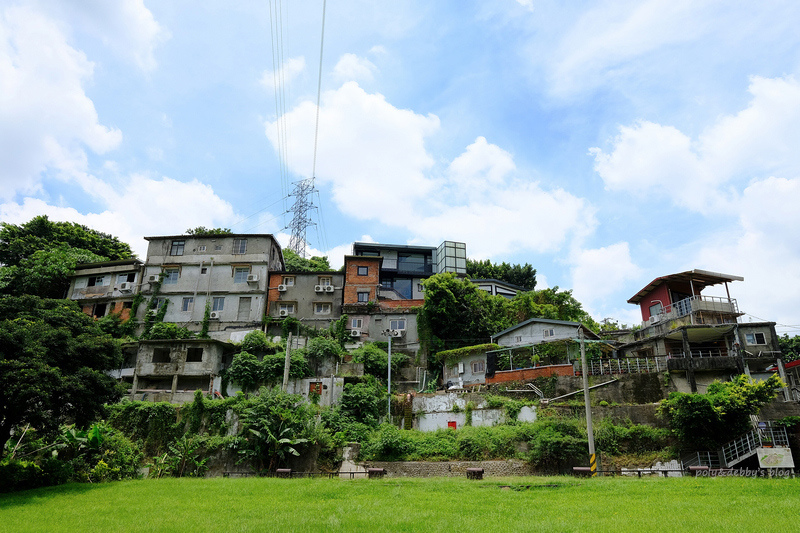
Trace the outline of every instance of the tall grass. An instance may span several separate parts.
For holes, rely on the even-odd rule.
[[[19,532],[94,530],[107,532],[214,531],[462,531],[605,531],[641,533],[645,531],[797,531],[796,511],[800,503],[800,483],[797,479],[689,478],[647,479],[613,478],[579,479],[564,477],[530,477],[526,478],[492,478],[473,482],[460,478],[387,478],[380,480],[298,479],[170,479],[59,486],[0,496],[0,530]]]

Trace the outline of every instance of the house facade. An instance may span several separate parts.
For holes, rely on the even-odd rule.
[[[76,267],[75,272],[71,278],[68,293],[68,299],[76,301],[81,307],[84,313],[97,318],[112,314],[118,314],[122,320],[129,320],[135,295],[139,292],[144,264],[138,259],[81,264]]]
[[[331,323],[341,317],[344,287],[344,274],[338,271],[324,272],[274,272],[269,279],[267,295],[267,315],[273,319],[281,319],[287,317],[297,318],[305,325],[314,329],[328,329]]]
[[[283,270],[283,258],[280,246],[271,234],[224,234],[220,235],[189,235],[145,237],[149,244],[142,282],[142,293],[149,298],[156,297],[159,305],[168,305],[164,321],[178,324],[194,331],[200,331],[207,306],[210,312],[209,335],[216,340],[229,340],[233,334],[261,327],[267,307],[267,288],[270,275]]]
[[[617,352],[624,357],[666,357],[670,372],[685,376],[688,390],[694,392],[716,379],[727,379],[732,373],[761,372],[781,354],[774,322],[740,322],[741,312],[735,299],[731,298],[728,284],[735,281],[744,281],[742,277],[696,269],[656,278],[627,301],[640,306],[643,322],[642,328],[633,332],[633,340],[619,347]],[[705,288],[716,285],[724,286],[726,296],[710,296],[702,293]]]

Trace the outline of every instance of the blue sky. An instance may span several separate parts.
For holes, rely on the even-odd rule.
[[[745,276],[729,288],[747,320],[776,320],[779,332],[800,334],[800,209],[800,4],[793,2],[614,1],[569,3],[510,0],[493,2],[331,2],[327,5],[316,165],[317,205],[307,245],[339,266],[354,240],[435,245],[446,239],[466,242],[470,257],[533,264],[541,285],[569,288],[597,320],[609,317],[631,324],[639,320],[638,309],[625,301],[655,277],[694,268]],[[39,214],[81,223],[119,236],[144,256],[146,235],[174,234],[199,225],[229,227],[238,232],[274,233],[286,245],[290,183],[312,174],[323,1],[271,2],[8,0],[0,8],[0,220],[20,224]],[[270,11],[280,8],[283,106],[277,110]]]

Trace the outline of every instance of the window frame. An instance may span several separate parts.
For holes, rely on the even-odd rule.
[[[547,338],[554,337],[555,335],[555,330],[554,328],[551,328],[543,330],[543,338]]]
[[[332,286],[332,277],[328,276],[322,276],[318,277],[318,284],[324,287],[328,286]]]
[[[232,255],[243,255],[247,253],[247,238],[234,238],[232,246]]]
[[[406,318],[400,318],[396,319],[389,319],[389,329],[393,331],[406,331],[407,323]],[[394,325],[398,325],[402,322],[402,327],[394,327]]]
[[[363,319],[359,318],[351,318],[351,329],[362,329],[363,325]]]
[[[185,251],[185,246],[186,240],[172,240],[171,243],[169,255],[172,256],[183,256]]]
[[[191,347],[187,349],[185,363],[202,363],[203,361],[204,349],[201,347]],[[200,355],[199,360],[196,356],[198,350]],[[194,357],[190,356],[194,353]]]
[[[314,315],[330,315],[332,312],[332,304],[329,302],[314,302]]]
[[[472,361],[471,363],[472,373],[475,374],[485,373],[485,362],[483,361]]]
[[[295,276],[282,276],[282,282],[281,284],[287,287],[291,287],[295,286]]]
[[[368,303],[369,301],[370,292],[359,291],[358,293],[357,291],[357,302],[360,303]]]
[[[277,308],[278,312],[285,311],[289,314],[295,314],[296,310],[296,302],[277,302]]]
[[[745,333],[745,340],[748,345],[767,345],[766,339],[766,335],[762,332],[752,332],[750,333]],[[763,342],[759,342],[759,336]]]
[[[215,311],[219,312],[224,311],[224,309],[225,297],[223,296],[221,297],[212,297],[212,307],[211,311]]]
[[[194,297],[183,297],[181,304],[181,312],[191,312],[193,311],[194,301]]]
[[[360,276],[368,276],[369,274],[369,267],[367,266],[359,266],[361,265],[357,266],[357,275]]]
[[[251,267],[244,267],[238,266],[240,267],[234,267],[233,272],[233,281],[236,285],[236,283],[247,283],[247,279],[251,272]]]
[[[162,285],[172,285],[177,284],[180,277],[180,268],[171,267],[169,268],[164,268],[163,273]],[[176,274],[173,276],[172,274]]]

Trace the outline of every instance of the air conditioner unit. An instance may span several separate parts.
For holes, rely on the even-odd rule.
[[[133,288],[133,284],[129,282],[124,282],[119,284],[119,291],[124,292],[131,292]]]
[[[321,285],[315,285],[314,289],[316,293],[317,292],[322,292],[324,291],[324,287]]]
[[[324,287],[325,291],[326,292],[330,293],[334,292],[334,286],[330,285]]]
[[[350,331],[350,336],[353,337],[360,337],[361,335],[361,331],[359,330],[355,330],[355,329]]]
[[[159,281],[159,275],[150,275],[148,278],[148,282],[150,283],[154,283]]]
[[[212,319],[216,320],[220,319],[221,313],[218,311],[212,311],[209,316],[210,319]]]
[[[247,277],[247,282],[258,282],[259,279],[257,274],[249,274]]]
[[[391,333],[392,337],[399,337],[403,336],[404,332],[403,330],[392,330]]]
[[[651,316],[649,319],[649,324],[654,324],[658,321],[658,317],[657,315],[655,316]]]
[[[281,285],[278,285],[278,291],[280,292],[284,292],[287,290],[287,286],[283,284],[279,284]]]
[[[289,314],[288,310],[283,309],[279,311],[279,316],[284,317],[288,316]]]

